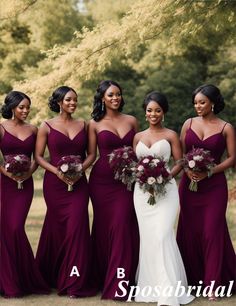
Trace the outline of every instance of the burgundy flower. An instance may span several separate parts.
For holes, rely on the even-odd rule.
[[[136,181],[144,192],[149,192],[150,195],[148,201],[149,205],[154,205],[156,202],[156,197],[159,193],[159,195],[163,195],[167,192],[165,186],[170,180],[170,175],[167,169],[167,164],[162,158],[158,158],[153,156],[146,156],[139,159],[135,169],[135,173]]]
[[[137,158],[135,152],[134,152],[132,147],[128,146],[124,146],[124,147],[113,150],[110,154],[108,154],[109,158],[109,162],[110,166],[114,173],[114,177],[116,180],[120,180],[123,184],[127,185],[127,189],[130,190],[132,189],[132,185],[135,181],[134,170],[135,167],[137,162]]]

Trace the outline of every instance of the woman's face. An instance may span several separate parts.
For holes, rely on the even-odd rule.
[[[160,106],[156,101],[150,101],[147,106],[146,109],[146,118],[149,123],[149,125],[155,125],[160,124],[163,118],[164,114],[163,110]]]
[[[212,112],[212,107],[213,103],[209,100],[209,98],[204,95],[200,92],[196,94],[194,101],[194,106],[196,111],[199,117],[200,116],[205,116],[211,112]]]
[[[72,91],[67,92],[65,96],[64,97],[63,101],[59,103],[61,108],[61,112],[63,112],[63,111],[70,114],[74,113],[75,109],[76,111],[77,103],[77,95],[74,91],[70,90]]]
[[[104,102],[107,109],[116,110],[118,110],[120,106],[122,98],[121,93],[119,88],[113,85],[112,85],[105,91],[104,96],[102,100]]]
[[[29,100],[25,98],[13,109],[13,117],[21,121],[23,121],[27,118],[30,111],[30,104]]]

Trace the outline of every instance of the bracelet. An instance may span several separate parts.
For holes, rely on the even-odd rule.
[[[210,168],[207,172],[207,175],[209,179],[213,174],[212,168],[211,170]]]

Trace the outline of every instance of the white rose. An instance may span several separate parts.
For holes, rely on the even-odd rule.
[[[16,155],[14,158],[15,160],[20,161],[21,159],[19,155]]]
[[[188,163],[189,168],[194,168],[196,164],[194,160],[190,160]]]
[[[82,164],[78,164],[76,167],[76,172],[80,172],[82,169]]]
[[[125,160],[126,159],[129,157],[127,152],[124,152],[122,156]]]
[[[193,160],[198,161],[202,161],[203,159],[203,157],[199,155],[197,155],[193,157]]]
[[[160,174],[160,176],[158,176],[156,180],[158,184],[161,184],[163,182],[163,178]]]
[[[149,163],[150,160],[147,158],[146,158],[142,161],[144,164]]]
[[[148,184],[151,185],[155,183],[156,181],[157,180],[153,177],[149,177],[147,181]]]
[[[66,173],[67,172],[69,168],[68,164],[62,164],[60,167],[61,171],[64,173]]]
[[[143,171],[144,169],[145,168],[141,165],[139,165],[137,169],[139,171]]]
[[[153,159],[152,161],[155,166],[160,162],[160,160],[156,158],[157,159]]]

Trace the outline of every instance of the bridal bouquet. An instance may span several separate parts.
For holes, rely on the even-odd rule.
[[[158,158],[153,156],[146,156],[138,160],[136,167],[135,175],[136,177],[136,181],[144,192],[149,192],[150,194],[148,201],[149,204],[152,205],[156,204],[155,196],[159,194],[163,196],[166,192],[165,185],[169,182],[171,178],[170,174],[167,169],[167,164],[162,158]]]
[[[214,166],[214,158],[211,157],[211,152],[202,148],[196,148],[192,147],[194,148],[186,154],[184,155],[183,162],[184,169],[189,169],[195,172],[202,172],[206,171],[210,173],[211,170]],[[189,185],[189,190],[192,191],[197,192],[198,188],[197,181],[191,180],[190,184]]]
[[[71,179],[77,178],[78,177],[82,177],[83,173],[82,165],[82,161],[80,156],[73,155],[69,155],[67,156],[63,156],[59,161],[57,164],[57,166],[58,170],[62,172],[65,176]],[[72,191],[73,190],[73,186],[70,184],[68,184],[68,191]]]
[[[30,168],[31,164],[31,161],[29,157],[23,154],[18,154],[16,155],[6,155],[5,158],[4,167],[6,171],[14,175],[19,177],[28,172]],[[21,181],[17,181],[17,189],[23,189],[23,182]]]
[[[135,167],[137,162],[137,158],[135,152],[134,152],[132,147],[128,146],[124,146],[123,148],[119,148],[114,150],[108,155],[109,157],[109,162],[110,166],[113,171],[115,176],[113,177],[117,180],[120,180],[123,184],[127,185],[127,190],[132,190],[132,185],[135,181]]]

